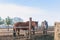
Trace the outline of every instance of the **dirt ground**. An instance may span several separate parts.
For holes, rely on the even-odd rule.
[[[27,40],[27,38],[20,36],[14,37],[10,35],[11,36],[0,36],[0,40]],[[46,36],[42,35],[43,36],[32,36],[31,40],[54,40],[54,37],[47,35]]]
[[[24,40],[28,39],[22,36],[19,36],[13,37],[13,29],[9,29],[9,32],[8,29],[0,29],[0,40]],[[51,36],[49,36],[45,37],[40,35],[42,35],[42,31],[37,31],[35,35],[33,36],[32,37],[33,40],[46,40],[44,39],[49,40],[51,40],[49,39],[53,40],[53,37]],[[22,32],[19,34],[26,34],[26,32],[21,30],[20,32]],[[36,37],[36,35],[37,35],[37,36]]]

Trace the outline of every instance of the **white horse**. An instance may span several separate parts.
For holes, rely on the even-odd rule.
[[[43,32],[43,34],[47,34],[48,25],[46,21],[43,21],[41,25]]]

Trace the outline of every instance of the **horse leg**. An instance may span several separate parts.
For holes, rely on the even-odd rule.
[[[33,35],[35,35],[35,28],[33,26]]]
[[[16,32],[14,28],[13,31],[13,36],[16,37]]]
[[[45,35],[47,35],[47,30],[45,30]]]
[[[33,35],[35,35],[35,31],[33,29]]]
[[[19,35],[20,30],[18,28],[18,37]]]

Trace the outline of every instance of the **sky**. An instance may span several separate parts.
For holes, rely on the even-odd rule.
[[[32,16],[32,20],[37,21],[38,21],[38,22],[40,25],[42,21],[47,20],[49,25],[54,25],[55,22],[60,22],[60,0],[0,0],[0,15],[2,18],[6,18],[8,16],[12,17],[11,18],[15,17],[19,17],[23,19],[24,21],[28,21],[30,16],[31,18]]]

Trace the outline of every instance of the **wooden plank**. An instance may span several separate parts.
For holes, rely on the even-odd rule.
[[[55,24],[54,33],[54,40],[60,40],[60,22],[56,22]]]

